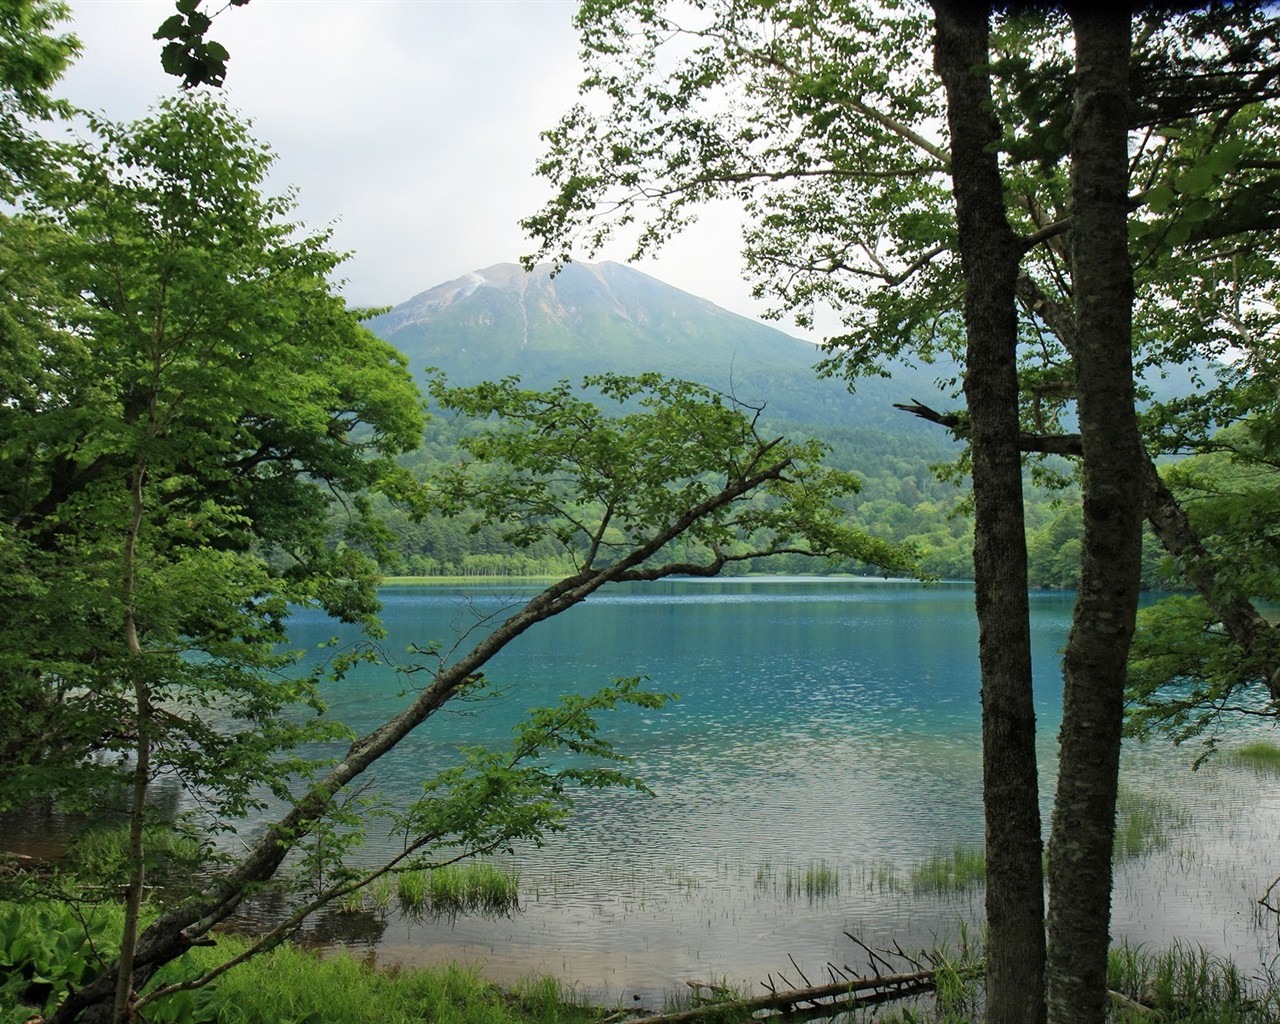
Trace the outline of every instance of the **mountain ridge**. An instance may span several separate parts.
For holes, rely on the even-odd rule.
[[[440,367],[458,384],[515,375],[530,387],[545,387],[559,380],[608,371],[635,373],[653,371],[693,380],[767,410],[769,417],[794,423],[873,426],[903,434],[939,430],[892,409],[893,403],[910,399],[949,404],[934,379],[946,370],[895,365],[892,380],[873,378],[860,382],[852,395],[841,380],[820,379],[813,368],[822,353],[813,345],[619,263],[570,263],[554,276],[545,264],[527,272],[517,264],[500,263],[471,272],[418,293],[367,323],[371,330],[405,353],[416,376],[429,366]]]

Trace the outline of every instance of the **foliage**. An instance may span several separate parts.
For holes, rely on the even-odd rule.
[[[200,0],[176,0],[176,13],[167,18],[154,33],[154,38],[166,41],[161,52],[162,67],[166,73],[180,77],[184,88],[192,88],[205,84],[217,87],[222,85],[225,79],[230,54],[223,45],[205,36],[212,25],[212,17],[200,10]],[[244,6],[250,0],[227,0],[225,7]]]
[[[310,732],[277,720],[279,707],[312,697],[314,682],[278,675],[293,659],[279,648],[289,602],[318,605],[346,619],[372,621],[374,565],[347,547],[328,544],[331,495],[349,495],[348,535],[373,537],[360,492],[395,483],[394,455],[415,444],[421,426],[418,400],[395,353],[362,329],[324,279],[342,259],[282,219],[292,202],[258,193],[273,158],[218,103],[193,97],[164,104],[152,118],[127,127],[94,121],[95,141],[78,154],[75,178],[42,188],[43,209],[0,220],[0,243],[27,252],[24,277],[12,279],[4,297],[6,392],[0,411],[6,604],[14,613],[0,629],[6,679],[0,745],[6,754],[0,804],[13,807],[46,793],[94,799],[90,773],[114,775],[136,738],[131,680],[141,671],[159,712],[150,725],[166,765],[207,799],[219,793],[229,814],[243,808],[255,784],[278,773],[273,753]],[[138,659],[125,644],[126,611],[133,617],[143,655]],[[131,561],[123,542],[136,515]]]
[[[304,741],[343,735],[341,726],[316,717],[289,720],[281,710],[301,702],[319,711],[315,677],[288,672],[296,656],[281,646],[291,605],[311,605],[376,630],[375,563],[347,546],[329,544],[329,512],[335,499],[348,505],[347,535],[367,544],[378,538],[366,492],[394,489],[402,476],[393,458],[416,443],[422,428],[421,402],[398,355],[363,329],[326,280],[342,258],[286,220],[293,199],[260,193],[273,158],[220,103],[192,96],[163,103],[150,118],[125,126],[89,117],[87,141],[64,153],[68,174],[41,178],[24,209],[0,217],[0,248],[22,256],[0,299],[5,391],[0,403],[0,517],[5,575],[0,591],[12,613],[0,627],[0,667],[7,682],[0,700],[0,808],[50,801],[90,808],[120,795],[129,814],[126,907],[114,1017],[124,1017],[146,874],[149,796],[160,779],[184,788],[214,830],[271,794],[281,798],[306,763],[288,753]]]
[[[495,421],[466,439],[465,454],[408,497],[497,530],[513,544],[531,544],[550,538],[577,560],[573,572],[449,649],[428,641],[416,648],[421,660],[407,667],[403,706],[324,765],[280,764],[280,770],[301,772],[301,782],[281,816],[225,872],[211,876],[204,888],[167,910],[140,934],[135,979],[139,990],[252,891],[271,880],[291,852],[300,855],[297,891],[284,920],[237,958],[254,956],[277,945],[310,912],[396,872],[433,869],[565,828],[577,788],[644,787],[597,731],[596,715],[622,705],[658,707],[666,696],[645,692],[635,678],[531,712],[505,751],[463,745],[457,762],[424,781],[422,796],[406,808],[388,808],[359,785],[360,776],[452,698],[483,693],[485,664],[523,632],[613,582],[657,580],[673,574],[713,575],[726,565],[788,552],[814,558],[858,558],[898,572],[911,570],[913,552],[870,538],[843,522],[838,501],[857,486],[854,477],[820,467],[821,445],[760,436],[751,416],[703,387],[650,375],[634,378],[609,375],[586,382],[620,410],[610,417],[565,384],[544,393],[523,390],[514,379],[455,389],[439,376],[431,381],[434,398],[444,411]],[[119,967],[114,965],[61,1003],[54,1020],[97,1019]],[[385,863],[365,868],[350,867],[345,856],[371,823],[400,836],[399,853]],[[139,1011],[213,982],[235,963],[226,963],[195,979],[148,990],[132,1007]]]
[[[0,202],[15,203],[29,186],[51,174],[56,163],[59,150],[36,133],[36,125],[67,115],[69,108],[64,102],[51,99],[48,93],[79,51],[79,41],[69,33],[56,33],[59,23],[69,19],[69,8],[60,0],[3,0],[0,4]]]
[[[474,970],[453,966],[430,969],[375,970],[348,954],[325,955],[284,945],[199,993],[187,993],[183,1000],[150,1006],[146,1019],[162,1024],[234,1024],[245,1021],[294,1021],[321,1020],[355,1024],[372,1021],[410,1024],[425,1019],[462,1024],[560,1024],[595,1019],[600,1014],[548,979],[527,979],[507,993],[482,980]],[[88,914],[67,903],[26,904],[0,903],[0,1022],[22,1024],[36,1012],[56,1004],[58,994],[68,984],[78,984],[92,966],[112,954],[111,935],[119,929],[119,909],[105,906]],[[249,946],[248,940],[224,933],[214,946],[193,948],[160,979],[165,982],[195,976]]]
[[[836,502],[859,489],[852,474],[818,466],[825,449],[816,441],[793,442],[781,437],[762,442],[754,421],[724,397],[703,386],[650,374],[630,377],[608,374],[584,379],[583,392],[596,391],[620,408],[618,415],[608,415],[565,382],[546,392],[522,391],[516,378],[453,389],[438,374],[429,382],[433,399],[444,408],[480,421],[497,413],[507,425],[461,438],[464,459],[440,473],[430,488],[430,503],[450,516],[474,515],[498,529],[504,541],[522,549],[551,541],[584,568],[611,563],[621,551],[632,551],[653,525],[676,510],[708,509],[682,530],[679,553],[657,548],[654,557],[679,557],[692,573],[705,556],[717,571],[732,563],[782,554],[837,556],[904,573],[912,570],[914,551],[895,548],[845,524]],[[748,478],[770,463],[786,462],[786,472],[764,483],[752,499],[710,508],[707,503],[732,480]]]
[[[1214,750],[1223,717],[1274,715],[1274,697],[1251,686],[1259,676],[1266,676],[1265,650],[1248,657],[1220,623],[1218,612],[1201,596],[1178,595],[1143,610],[1131,660],[1130,730],[1141,736],[1159,727],[1180,741],[1202,736],[1206,742],[1201,758]],[[1223,572],[1245,592],[1267,602],[1280,601],[1280,576],[1277,572],[1274,510],[1278,486],[1276,463],[1267,432],[1268,412],[1216,434],[1211,444],[1216,450],[1181,461],[1164,473],[1166,481],[1181,500],[1198,535],[1212,551]]]

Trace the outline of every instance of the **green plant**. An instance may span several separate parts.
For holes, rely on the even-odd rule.
[[[986,869],[985,853],[981,847],[970,847],[957,844],[950,854],[936,853],[912,869],[910,876],[911,889],[917,893],[960,893],[965,892],[983,883],[985,879]]]
[[[1115,840],[1115,855],[1117,859],[1137,857],[1151,851],[1168,847],[1173,830],[1189,823],[1189,814],[1167,798],[1154,796],[1122,786],[1118,794]]]
[[[118,909],[111,905],[81,906],[55,901],[28,904],[0,903],[0,1008],[4,1008],[0,1021],[4,1024],[28,1019],[34,1010],[44,1011],[54,1006],[70,988],[80,986],[99,972],[103,957],[114,956],[120,915]]]
[[[418,911],[422,909],[427,901],[429,872],[422,870],[406,871],[396,878],[396,895],[402,907],[410,911]]]
[[[1252,767],[1260,773],[1273,774],[1280,774],[1280,746],[1266,741],[1258,741],[1229,751],[1227,757],[1232,762]]]
[[[1153,952],[1143,947],[1122,946],[1110,952],[1108,964],[1108,987],[1136,1006],[1121,1002],[1115,1009],[1112,1018],[1118,1024],[1159,1019],[1180,1024],[1271,1024],[1280,1014],[1280,989],[1274,979],[1259,979],[1251,984],[1231,961],[1208,953],[1202,948],[1176,943],[1165,951]]]

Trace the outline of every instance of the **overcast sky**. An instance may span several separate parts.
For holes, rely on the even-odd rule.
[[[493,263],[515,261],[531,249],[517,222],[537,209],[549,190],[532,172],[542,147],[538,138],[574,100],[580,75],[572,18],[575,0],[254,0],[217,17],[210,37],[226,44],[232,55],[224,94],[280,156],[271,185],[300,189],[299,218],[312,227],[334,225],[334,247],[355,252],[346,269],[345,295],[355,305],[388,305]],[[71,0],[75,30],[85,47],[59,91],[74,102],[122,121],[142,116],[159,97],[176,91],[176,80],[162,73],[154,30],[173,10],[172,0]],[[704,214],[698,226],[637,268],[747,316],[761,312],[740,275],[738,218],[730,208]],[[598,257],[624,260],[621,248]]]

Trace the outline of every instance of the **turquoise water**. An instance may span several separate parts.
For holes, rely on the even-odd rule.
[[[657,795],[588,794],[569,832],[516,854],[524,909],[512,918],[414,922],[389,914],[323,918],[318,928],[327,939],[356,928],[387,962],[481,962],[499,979],[548,970],[610,999],[633,991],[652,1005],[666,988],[724,977],[752,983],[796,961],[816,983],[828,962],[857,966],[866,962],[845,931],[873,945],[927,946],[980,928],[982,892],[926,896],[911,890],[910,870],[932,854],[982,843],[976,622],[970,585],[858,580],[755,578],[747,580],[679,581],[615,589],[531,630],[484,670],[504,695],[433,717],[377,770],[377,784],[391,798],[409,798],[427,770],[446,765],[463,743],[501,743],[526,710],[569,692],[588,692],[620,676],[645,675],[653,689],[681,695],[659,711],[626,710],[604,719],[604,730]],[[1223,766],[1190,776],[1188,754],[1144,747],[1127,756],[1126,776],[1134,790],[1178,801],[1184,824],[1163,849],[1122,864],[1117,874],[1116,935],[1158,944],[1179,935],[1255,964],[1269,958],[1273,936],[1253,920],[1252,903],[1269,882],[1277,806],[1259,795],[1258,779]],[[386,656],[407,662],[409,645],[467,643],[536,591],[518,585],[498,588],[413,587],[385,591]],[[1060,703],[1059,651],[1065,641],[1073,596],[1035,592],[1031,601],[1041,758],[1047,822]],[[333,711],[360,731],[372,727],[402,706],[413,680],[382,667],[364,666],[326,693]],[[840,891],[813,899],[787,884],[816,863],[835,871]],[[322,616],[301,615],[290,636],[295,647],[311,649],[336,631]]]

